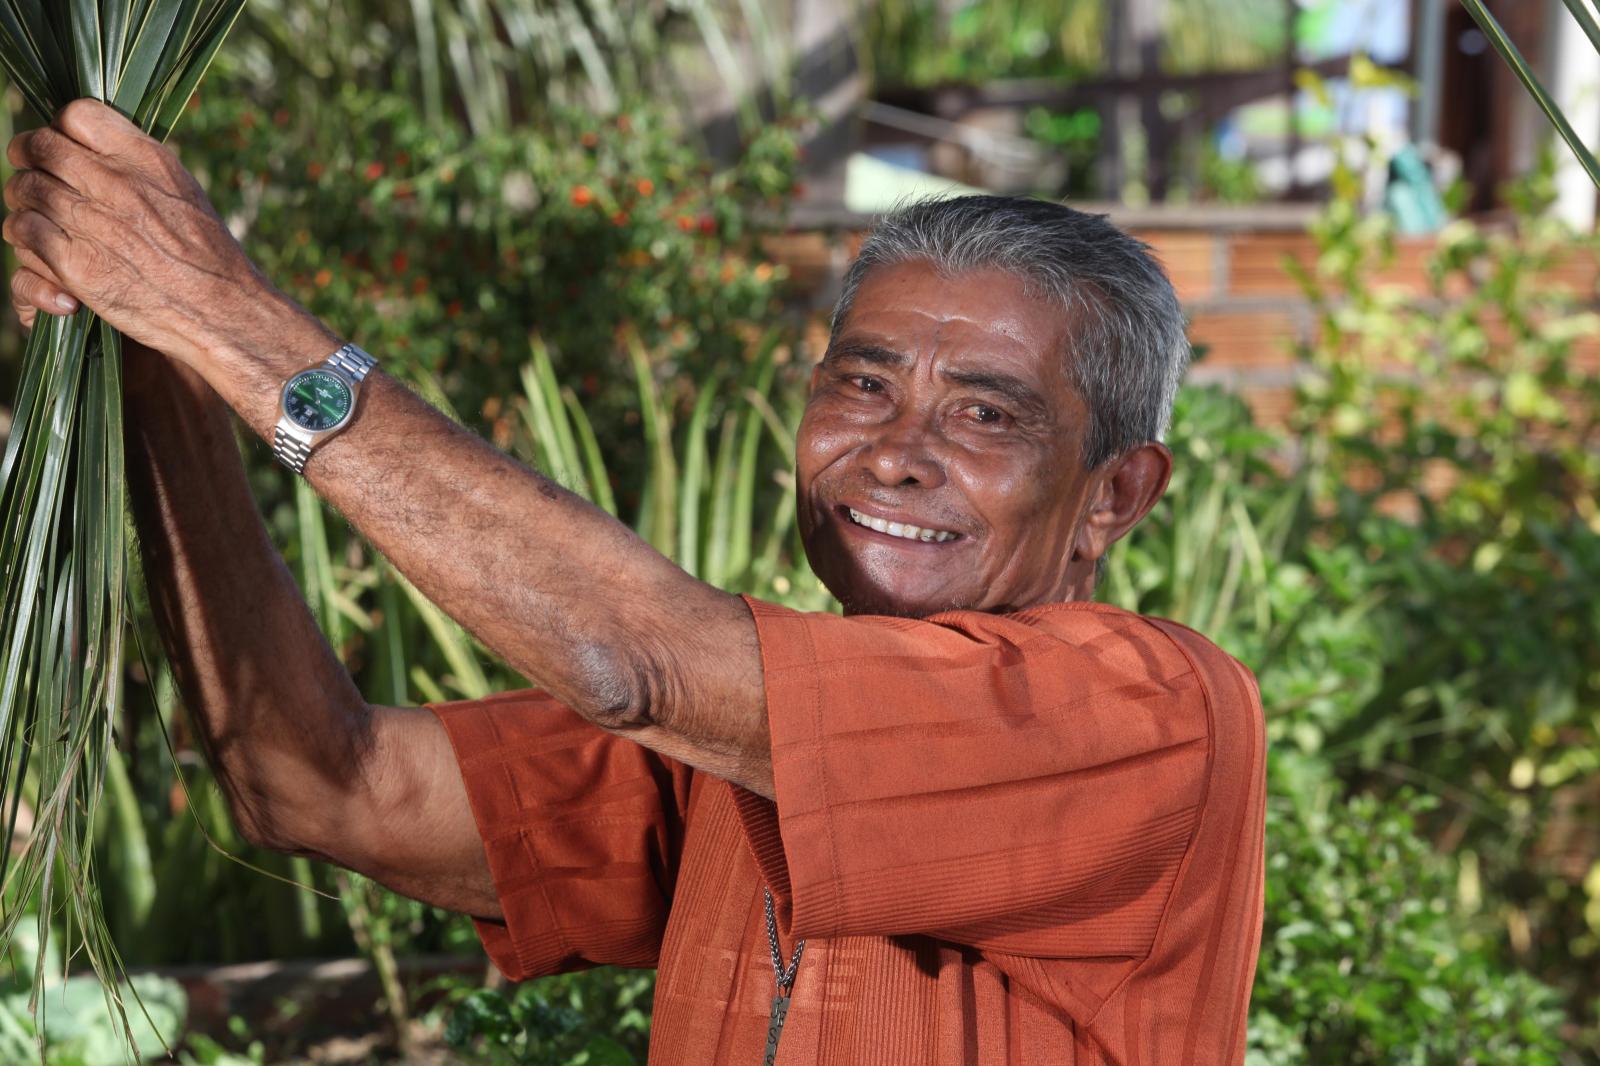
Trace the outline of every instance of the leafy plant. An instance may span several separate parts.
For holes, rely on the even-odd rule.
[[[1593,786],[1600,763],[1600,644],[1596,589],[1600,587],[1600,382],[1585,365],[1600,339],[1587,272],[1600,244],[1550,218],[1552,163],[1547,157],[1535,173],[1509,190],[1516,225],[1489,229],[1460,221],[1445,229],[1428,261],[1429,290],[1418,294],[1371,284],[1393,254],[1393,233],[1385,218],[1364,218],[1341,196],[1315,229],[1321,255],[1303,280],[1318,312],[1318,336],[1305,353],[1315,371],[1302,397],[1298,426],[1310,461],[1324,544],[1325,605],[1344,606],[1374,594],[1382,599],[1369,624],[1377,670],[1368,686],[1318,733],[1317,743],[1353,784],[1389,791],[1399,781],[1430,790],[1442,801],[1423,824],[1472,865],[1475,904],[1499,923],[1499,950],[1565,991],[1580,1022],[1597,1007],[1594,959],[1600,952],[1600,835],[1600,795]]]
[[[47,942],[51,920],[60,910],[79,950],[102,978],[108,1004],[122,1015],[118,957],[100,913],[92,854],[94,817],[108,770],[112,726],[120,709],[125,570],[124,497],[119,336],[85,309],[69,317],[42,316],[25,351],[15,422],[0,467],[0,787],[5,828],[0,867],[9,907],[0,926],[0,940],[10,939],[26,911],[18,903],[39,896],[39,940]],[[0,3],[0,57],[14,86],[41,117],[49,118],[73,99],[88,96],[109,102],[157,137],[165,140],[241,9],[243,0],[80,0],[46,5],[33,0]],[[32,811],[32,827],[19,839],[16,830],[23,810]],[[38,951],[38,986],[49,953]]]
[[[1415,818],[1437,802],[1403,792],[1387,800],[1366,794],[1345,802],[1336,781],[1319,774],[1295,774],[1292,756],[1273,773],[1267,824],[1266,919],[1250,1018],[1248,1066],[1287,1066],[1308,1062],[1371,1064],[1495,1063],[1501,1066],[1556,1066],[1565,1047],[1559,1031],[1565,1019],[1556,993],[1530,976],[1505,969],[1460,914],[1450,862],[1437,855],[1417,831]]]
[[[512,1066],[633,1066],[644,1059],[654,978],[653,972],[607,968],[593,972],[558,976],[510,990],[477,989],[455,1001],[445,1028],[445,1041],[458,1051],[473,1052],[475,1061]]]
[[[182,987],[172,980],[148,974],[137,975],[121,985],[118,997],[137,997],[141,1009],[125,1019],[93,976],[64,977],[60,953],[54,944],[41,940],[34,929],[22,929],[12,938],[4,954],[4,968],[10,976],[0,986],[0,1062],[21,1063],[35,1058],[44,1066],[124,1066],[131,1050],[141,1058],[155,1058],[165,1052],[182,1028],[189,1007]],[[36,974],[48,975],[35,985]]]

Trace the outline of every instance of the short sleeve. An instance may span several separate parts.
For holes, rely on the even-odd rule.
[[[545,693],[530,690],[500,694],[484,699],[427,705],[446,727],[466,788],[505,920],[475,923],[492,961],[512,981],[603,965],[656,966],[681,854],[692,770],[597,728]]]
[[[802,613],[747,599],[758,629],[772,747],[776,802],[736,788],[735,799],[750,847],[779,904],[782,923],[793,937],[925,934],[996,951],[1044,957],[1131,956],[1148,951],[1197,824],[1205,790],[1209,746],[1207,698],[1192,663],[1160,628],[1137,615],[1096,604],[1060,604],[1007,615],[952,611],[923,620]]]

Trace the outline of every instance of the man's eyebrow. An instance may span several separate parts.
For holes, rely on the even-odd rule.
[[[823,364],[830,364],[849,359],[853,359],[879,366],[905,366],[914,361],[910,355],[871,342],[853,342],[847,341],[830,346],[823,358]]]
[[[1047,406],[1043,399],[1033,387],[1021,379],[1005,373],[977,370],[957,369],[945,369],[942,376],[954,382],[1003,397],[1018,405],[1042,412]]]

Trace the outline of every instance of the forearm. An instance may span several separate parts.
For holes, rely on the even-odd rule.
[[[754,625],[742,601],[691,578],[609,515],[512,459],[448,419],[381,370],[367,378],[352,427],[320,447],[305,469],[310,484],[427,596],[517,670],[596,723],[698,767],[770,794],[770,758]],[[277,391],[288,376],[323,359],[338,343],[316,320],[286,306],[268,310],[240,350],[220,355],[212,382],[236,412],[262,439],[270,439],[277,416]]]
[[[519,670],[592,720],[751,786],[770,789],[762,681],[754,624],[742,602],[685,576],[618,523],[456,427],[380,371],[370,378],[353,426],[312,455],[307,472],[313,486],[427,595]],[[333,350],[329,333],[260,274],[177,157],[110,107],[84,99],[63,109],[52,129],[21,134],[8,145],[8,159],[21,172],[6,184],[5,239],[29,255],[41,281],[93,309],[105,322],[194,369],[264,440],[273,432],[279,387],[292,373],[321,361]],[[178,582],[175,609],[193,607],[201,630],[216,600]],[[190,681],[222,690],[267,686],[257,669],[293,660],[248,663],[246,680]],[[182,470],[156,468],[155,499],[173,499]],[[305,630],[286,625],[262,643],[296,646]],[[232,551],[172,539],[181,566],[185,553]],[[326,651],[313,683],[334,684]],[[253,578],[283,583],[258,559]],[[250,602],[251,581],[227,589]],[[176,628],[176,637],[205,639],[213,634]],[[226,748],[233,733],[221,728],[214,741]],[[223,522],[217,533],[237,533],[237,523]]]
[[[260,843],[298,849],[314,834],[307,823],[332,810],[361,771],[372,742],[369,710],[306,608],[296,584],[268,538],[246,480],[228,410],[199,376],[148,351],[130,350],[125,395],[128,476],[150,597],[168,656],[218,778],[243,832]]]

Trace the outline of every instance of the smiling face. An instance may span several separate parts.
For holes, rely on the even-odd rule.
[[[800,528],[812,567],[850,612],[921,616],[952,608],[1000,611],[1089,596],[1095,557],[1146,511],[1165,485],[1164,469],[1148,502],[1139,499],[1130,522],[1118,507],[1118,494],[1131,491],[1116,459],[1091,472],[1081,463],[1089,412],[1067,375],[1071,323],[1058,306],[1035,297],[1010,273],[985,269],[944,277],[922,260],[874,268],[865,278],[846,320],[817,369],[797,444]]]

